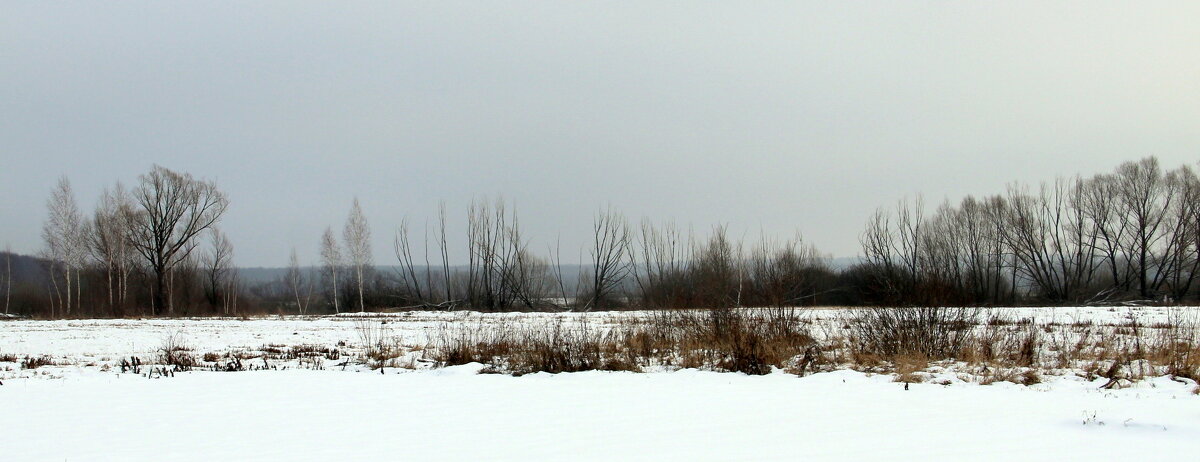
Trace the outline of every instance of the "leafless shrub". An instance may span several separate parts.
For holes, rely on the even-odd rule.
[[[519,340],[520,346],[509,359],[509,367],[516,375],[538,372],[554,373],[593,370],[633,371],[639,370],[636,363],[621,355],[615,354],[617,345],[610,343],[608,335],[585,321],[574,323],[568,323],[559,318],[534,330],[525,331]]]
[[[454,326],[445,323],[440,325],[430,348],[436,351],[435,359],[442,366],[462,365],[474,362],[489,364],[496,362],[509,355],[513,348],[512,329],[498,328],[490,328],[480,322],[465,321]]]
[[[284,352],[283,359],[291,360],[295,359],[316,358],[324,358],[330,360],[336,360],[340,358],[341,352],[335,347],[332,348],[321,345],[314,345],[307,344],[293,346],[289,348]]]
[[[387,321],[374,321],[363,318],[355,321],[356,331],[364,351],[364,355],[371,367],[377,369],[385,367],[389,360],[399,357],[402,351],[386,325]]]
[[[890,307],[882,308],[862,309],[846,319],[852,335],[852,347],[860,354],[868,354],[888,358],[904,355],[922,355],[933,360],[955,358],[973,338],[973,329],[978,323],[981,309],[965,307]]]
[[[1200,325],[1195,318],[1194,313],[1190,316],[1182,309],[1170,309],[1168,313],[1168,319],[1163,323],[1165,327],[1158,329],[1151,341],[1149,359],[1153,362],[1165,365],[1169,375],[1200,381]]]
[[[810,371],[821,355],[801,316],[793,309],[742,310],[655,311],[648,319],[608,326],[594,324],[584,319],[569,322],[561,319],[534,325],[476,323],[442,328],[430,348],[439,364],[452,365],[477,362],[491,365],[496,370],[519,374],[538,372],[565,372],[589,370],[636,371],[655,366],[702,368],[751,374],[766,374],[779,367],[801,374]]]
[[[21,363],[21,369],[36,369],[43,366],[55,365],[53,361],[49,356],[42,355],[44,356],[30,356],[25,358]]]
[[[591,370],[638,370],[637,366],[625,356],[618,354],[618,349],[611,339],[612,334],[584,321],[570,322],[557,318],[552,321],[532,325],[503,322],[493,324],[477,322],[456,326],[442,325],[432,347],[436,361],[443,365],[455,365],[477,362],[491,365],[497,371],[503,371],[518,375],[539,372],[557,373]]]
[[[807,349],[815,346],[815,342],[800,317],[798,310],[787,308],[775,308],[760,310],[722,309],[680,312],[674,321],[679,330],[673,334],[678,340],[677,348],[689,365],[739,372],[754,375],[769,373],[773,367],[787,367],[794,358],[805,354]],[[660,322],[656,326],[660,328],[671,327]]]
[[[181,332],[176,332],[166,336],[159,350],[160,360],[162,364],[170,366],[175,366],[176,370],[189,370],[198,364],[190,352],[193,349],[187,345],[186,340]]]

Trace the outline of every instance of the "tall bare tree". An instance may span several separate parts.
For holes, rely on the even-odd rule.
[[[323,270],[323,276],[326,280],[332,289],[332,300],[335,313],[340,313],[339,302],[339,295],[338,290],[341,283],[340,274],[341,268],[345,265],[342,250],[333,233],[332,229],[327,227],[321,239],[321,255]]]
[[[815,274],[822,270],[828,271],[827,257],[823,256],[812,244],[806,244],[798,233],[794,239],[780,243],[770,241],[764,236],[760,237],[760,242],[751,252],[747,263],[749,276],[756,296],[754,303],[767,306],[792,306],[806,302],[816,302],[817,292]]]
[[[685,286],[690,264],[687,255],[691,249],[684,248],[684,241],[679,231],[674,224],[669,222],[658,229],[650,220],[643,220],[641,224],[639,243],[640,253],[629,252],[632,272],[642,303],[658,308],[681,307],[690,303],[683,300],[684,296],[691,292]]]
[[[208,248],[201,259],[204,275],[205,289],[205,297],[212,308],[224,307],[225,298],[223,292],[226,287],[232,271],[233,245],[226,235],[217,228],[211,228],[209,233],[210,239]]]
[[[1173,174],[1179,185],[1179,199],[1172,208],[1171,245],[1162,266],[1164,270],[1160,271],[1170,291],[1171,296],[1177,301],[1186,297],[1200,272],[1200,180],[1191,168],[1183,166]]]
[[[628,224],[623,216],[609,208],[597,214],[594,221],[593,232],[593,244],[590,250],[590,262],[588,288],[588,300],[584,307],[584,311],[596,308],[602,308],[611,303],[610,298],[620,287],[632,270],[631,260],[627,257],[631,244]]]
[[[225,278],[222,294],[222,305],[224,314],[228,315],[237,314],[238,310],[238,302],[241,289],[241,283],[239,271],[236,267],[231,267]]]
[[[920,292],[918,286],[923,268],[924,244],[922,237],[925,232],[924,200],[919,195],[910,206],[909,200],[902,200],[897,205],[893,216],[883,209],[878,209],[868,222],[867,228],[860,238],[866,261],[874,269],[875,283],[880,285],[881,289],[896,301],[905,300],[912,302]]]
[[[126,305],[126,297],[129,277],[135,263],[135,254],[130,244],[129,227],[126,218],[133,207],[132,200],[122,184],[118,183],[114,189],[105,188],[95,211],[89,236],[89,247],[93,258],[104,271],[107,283],[108,303],[112,314],[121,316]]]
[[[365,311],[364,278],[368,275],[372,267],[371,234],[369,225],[357,198],[355,198],[343,232],[343,238],[345,242],[349,262],[353,268],[355,273],[360,312]]]
[[[85,263],[88,250],[87,241],[88,225],[79,210],[69,180],[64,176],[59,181],[47,204],[48,217],[43,226],[43,238],[46,244],[46,251],[52,267],[58,265],[62,271],[65,283],[65,295],[60,296],[64,315],[70,315],[73,304],[79,304],[80,292],[79,273]]]
[[[511,268],[513,246],[509,245],[509,240],[513,235],[510,228],[506,202],[500,197],[492,204],[485,198],[473,202],[468,212],[468,265],[465,298],[473,308],[485,310],[501,310],[510,308],[513,294],[512,287],[508,278]]]
[[[412,250],[410,244],[407,219],[402,219],[394,238],[394,249],[399,265],[399,271],[408,295],[414,297],[417,304],[426,304],[430,302],[432,297],[432,287],[428,287],[428,280],[424,287],[418,276]],[[425,270],[427,276],[429,271],[427,264]]]
[[[130,242],[152,272],[154,277],[152,308],[154,315],[161,315],[168,306],[168,279],[175,268],[189,257],[197,246],[196,239],[201,233],[215,225],[227,209],[229,203],[227,198],[212,182],[195,179],[189,174],[175,172],[156,164],[150,172],[139,177],[139,183],[133,193],[135,208],[129,212],[127,219],[130,224],[131,237]]]
[[[454,304],[452,289],[448,250],[448,243],[446,233],[446,210],[445,201],[439,203],[439,246],[442,262],[443,281],[445,293],[445,301],[448,308],[452,308]]]
[[[312,295],[312,286],[300,265],[295,249],[293,248],[290,255],[288,271],[286,277],[286,283],[290,291],[294,297],[300,314],[306,314]]]
[[[1043,184],[1036,196],[1017,186],[1011,187],[1007,198],[1001,237],[1017,262],[1017,271],[1035,286],[1043,297],[1053,301],[1081,301],[1093,295],[1084,292],[1091,284],[1100,262],[1096,254],[1097,234],[1082,205],[1086,202],[1085,183],[1078,179],[1059,179],[1051,184]]]
[[[1152,280],[1157,247],[1162,244],[1166,236],[1165,225],[1179,189],[1177,183],[1163,175],[1157,159],[1149,157],[1136,162],[1126,162],[1117,168],[1117,200],[1124,218],[1129,221],[1132,230],[1130,243],[1125,250],[1135,268],[1135,275],[1139,295],[1144,298],[1151,297],[1156,289]]]
[[[6,315],[10,314],[11,289],[12,285],[12,263],[11,265],[12,253],[11,246],[6,243],[5,252],[5,270],[4,274],[5,294],[5,309],[4,314]]]

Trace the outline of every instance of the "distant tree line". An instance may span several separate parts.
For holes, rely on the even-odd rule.
[[[831,258],[798,236],[787,240],[731,238],[724,225],[703,234],[648,220],[633,224],[613,209],[598,210],[591,227],[592,239],[580,252],[581,268],[567,275],[557,244],[538,254],[522,233],[517,212],[503,200],[476,199],[467,210],[466,265],[451,266],[446,206],[440,203],[437,224],[416,234],[404,219],[392,235],[395,264],[381,271],[372,259],[371,226],[357,198],[340,232],[328,226],[318,240],[320,261],[316,268],[302,266],[293,248],[286,273],[273,281],[247,284],[233,264],[233,244],[216,228],[230,201],[213,183],[155,165],[131,190],[120,184],[104,191],[94,213],[81,213],[68,180],[62,179],[52,193],[43,232],[45,247],[36,260],[5,252],[0,271],[5,312],[48,317],[226,315],[269,312],[308,314],[389,309],[557,310],[658,309],[754,306],[841,305],[990,305],[1142,302],[1177,303],[1196,300],[1200,261],[1200,181],[1188,166],[1164,172],[1155,158],[1146,158],[1089,178],[1062,178],[1033,187],[1013,183],[1004,194],[944,203],[928,213],[920,197],[874,212],[860,237],[863,255],[859,263],[835,269]]]
[[[1200,182],[1192,169],[1186,166],[1164,172],[1155,157],[1122,164],[1114,172],[1090,177],[1061,178],[1035,187],[1019,184],[1010,185],[1005,193],[982,198],[967,197],[957,204],[944,203],[931,213],[925,213],[922,200],[902,201],[893,209],[880,209],[869,221],[861,240],[866,261],[854,270],[865,298],[879,303],[924,305],[1042,303],[1109,303],[1121,301],[1176,302],[1196,300],[1196,279],[1200,272]]]

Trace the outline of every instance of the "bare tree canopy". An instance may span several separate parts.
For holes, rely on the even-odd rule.
[[[150,172],[139,177],[139,183],[132,193],[136,206],[127,217],[130,227],[130,242],[154,274],[155,280],[152,307],[154,315],[162,314],[167,304],[167,281],[168,273],[191,255],[196,246],[196,237],[217,223],[228,207],[228,199],[212,182],[195,179],[190,174],[178,173],[157,165]]]
[[[629,228],[624,216],[609,209],[599,212],[595,218],[593,230],[593,244],[590,250],[590,263],[587,302],[585,306],[587,310],[605,307],[613,303],[610,298],[632,271],[632,260],[628,257],[631,245]]]
[[[322,236],[320,247],[320,252],[322,263],[322,275],[331,291],[331,296],[330,296],[335,313],[340,313],[338,288],[341,282],[340,275],[341,269],[345,264],[341,247],[338,243],[331,228],[327,227]]]
[[[210,228],[210,245],[202,258],[205,281],[205,297],[211,307],[222,307],[225,314],[230,314],[230,307],[224,302],[227,300],[224,293],[234,270],[232,262],[233,254],[233,245],[225,234],[216,228]]]
[[[67,177],[61,177],[51,197],[47,203],[48,217],[43,227],[43,238],[46,244],[46,255],[52,268],[50,281],[55,282],[53,266],[59,266],[64,276],[65,292],[59,292],[55,283],[56,290],[63,313],[69,315],[73,306],[79,303],[78,296],[80,289],[78,273],[85,263],[88,249],[87,238],[89,225],[84,219],[76,202],[74,192]]]
[[[285,282],[295,301],[298,310],[300,314],[306,314],[312,294],[312,282],[305,275],[303,270],[300,265],[298,257],[294,248],[293,248],[290,254],[288,268]]]
[[[105,188],[94,213],[91,232],[89,236],[89,247],[92,257],[104,272],[107,287],[109,311],[114,315],[122,315],[127,304],[128,284],[129,276],[135,265],[136,256],[130,244],[129,225],[126,219],[134,206],[130,195],[122,184],[118,183],[114,189]]]
[[[360,311],[365,311],[364,278],[369,274],[372,267],[373,260],[371,248],[371,230],[357,198],[355,198],[349,215],[346,222],[343,234],[349,262],[354,270],[358,292],[358,299]]]

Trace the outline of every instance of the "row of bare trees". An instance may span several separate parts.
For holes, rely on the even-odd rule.
[[[466,213],[465,264],[451,266],[446,207],[441,204],[435,226],[416,230],[404,219],[392,237],[396,263],[392,271],[377,270],[372,257],[372,229],[356,198],[339,235],[329,226],[321,236],[319,268],[303,268],[293,248],[286,275],[276,282],[248,288],[233,265],[233,245],[216,227],[229,202],[213,183],[156,166],[130,190],[119,184],[103,192],[93,213],[86,215],[78,207],[69,181],[62,178],[47,203],[49,214],[43,228],[47,316],[236,314],[240,300],[271,300],[279,310],[298,313],[357,311],[385,308],[507,310],[722,307],[868,303],[922,305],[1176,301],[1195,299],[1200,268],[1200,178],[1187,166],[1164,172],[1155,158],[1146,158],[1093,177],[1062,178],[1033,187],[1013,183],[1004,194],[943,204],[929,212],[920,197],[874,213],[861,236],[864,257],[859,264],[835,271],[829,257],[798,237],[786,240],[734,238],[723,225],[703,234],[645,220],[635,226],[613,209],[601,209],[593,219],[590,242],[579,250],[579,265],[564,265],[558,245],[539,255],[522,232],[517,211],[503,199],[473,201]],[[11,295],[12,269],[5,269],[6,281],[5,311]]]
[[[45,263],[49,295],[46,316],[59,317],[105,314],[123,316],[132,308],[148,306],[149,310],[137,314],[154,315],[178,315],[177,304],[186,303],[191,307],[190,295],[201,292],[208,305],[227,314],[236,310],[237,275],[232,263],[233,248],[228,239],[215,227],[228,206],[228,198],[211,183],[155,165],[151,171],[139,177],[137,184],[131,191],[119,183],[112,189],[105,189],[93,213],[87,217],[79,207],[69,180],[61,178],[47,203],[48,215],[42,234],[45,244],[40,256]],[[207,247],[202,241],[203,234],[209,237]]]
[[[286,284],[298,307],[308,307],[310,295],[317,292],[334,313],[349,305],[360,310],[379,308],[472,309],[488,311],[564,309],[587,310],[626,307],[687,307],[808,304],[821,302],[818,297],[832,292],[835,277],[827,257],[797,238],[781,243],[763,240],[752,248],[729,240],[725,227],[717,227],[706,241],[689,232],[686,236],[671,224],[660,228],[647,221],[636,234],[622,215],[610,209],[598,211],[593,223],[591,244],[580,252],[582,264],[564,272],[559,248],[549,248],[549,258],[536,255],[521,230],[518,214],[504,199],[474,201],[467,212],[466,265],[450,266],[445,205],[440,206],[436,229],[425,228],[417,240],[407,220],[402,220],[392,239],[397,263],[392,272],[376,271],[369,258],[369,229],[357,200],[353,206],[340,243],[330,228],[321,237],[320,290],[306,284],[303,270],[293,257]]]
[[[1104,303],[1135,300],[1178,301],[1194,296],[1200,261],[1200,180],[1188,165],[1165,172],[1154,157],[1122,164],[1113,172],[1089,177],[1062,178],[1034,187],[1012,184],[1005,193],[980,199],[966,197],[957,206],[947,203],[926,215],[921,199],[901,202],[892,210],[880,209],[869,221],[861,239],[866,263],[860,270],[870,274],[870,289],[881,302],[914,304],[1003,304],[1017,301],[1059,303]]]

